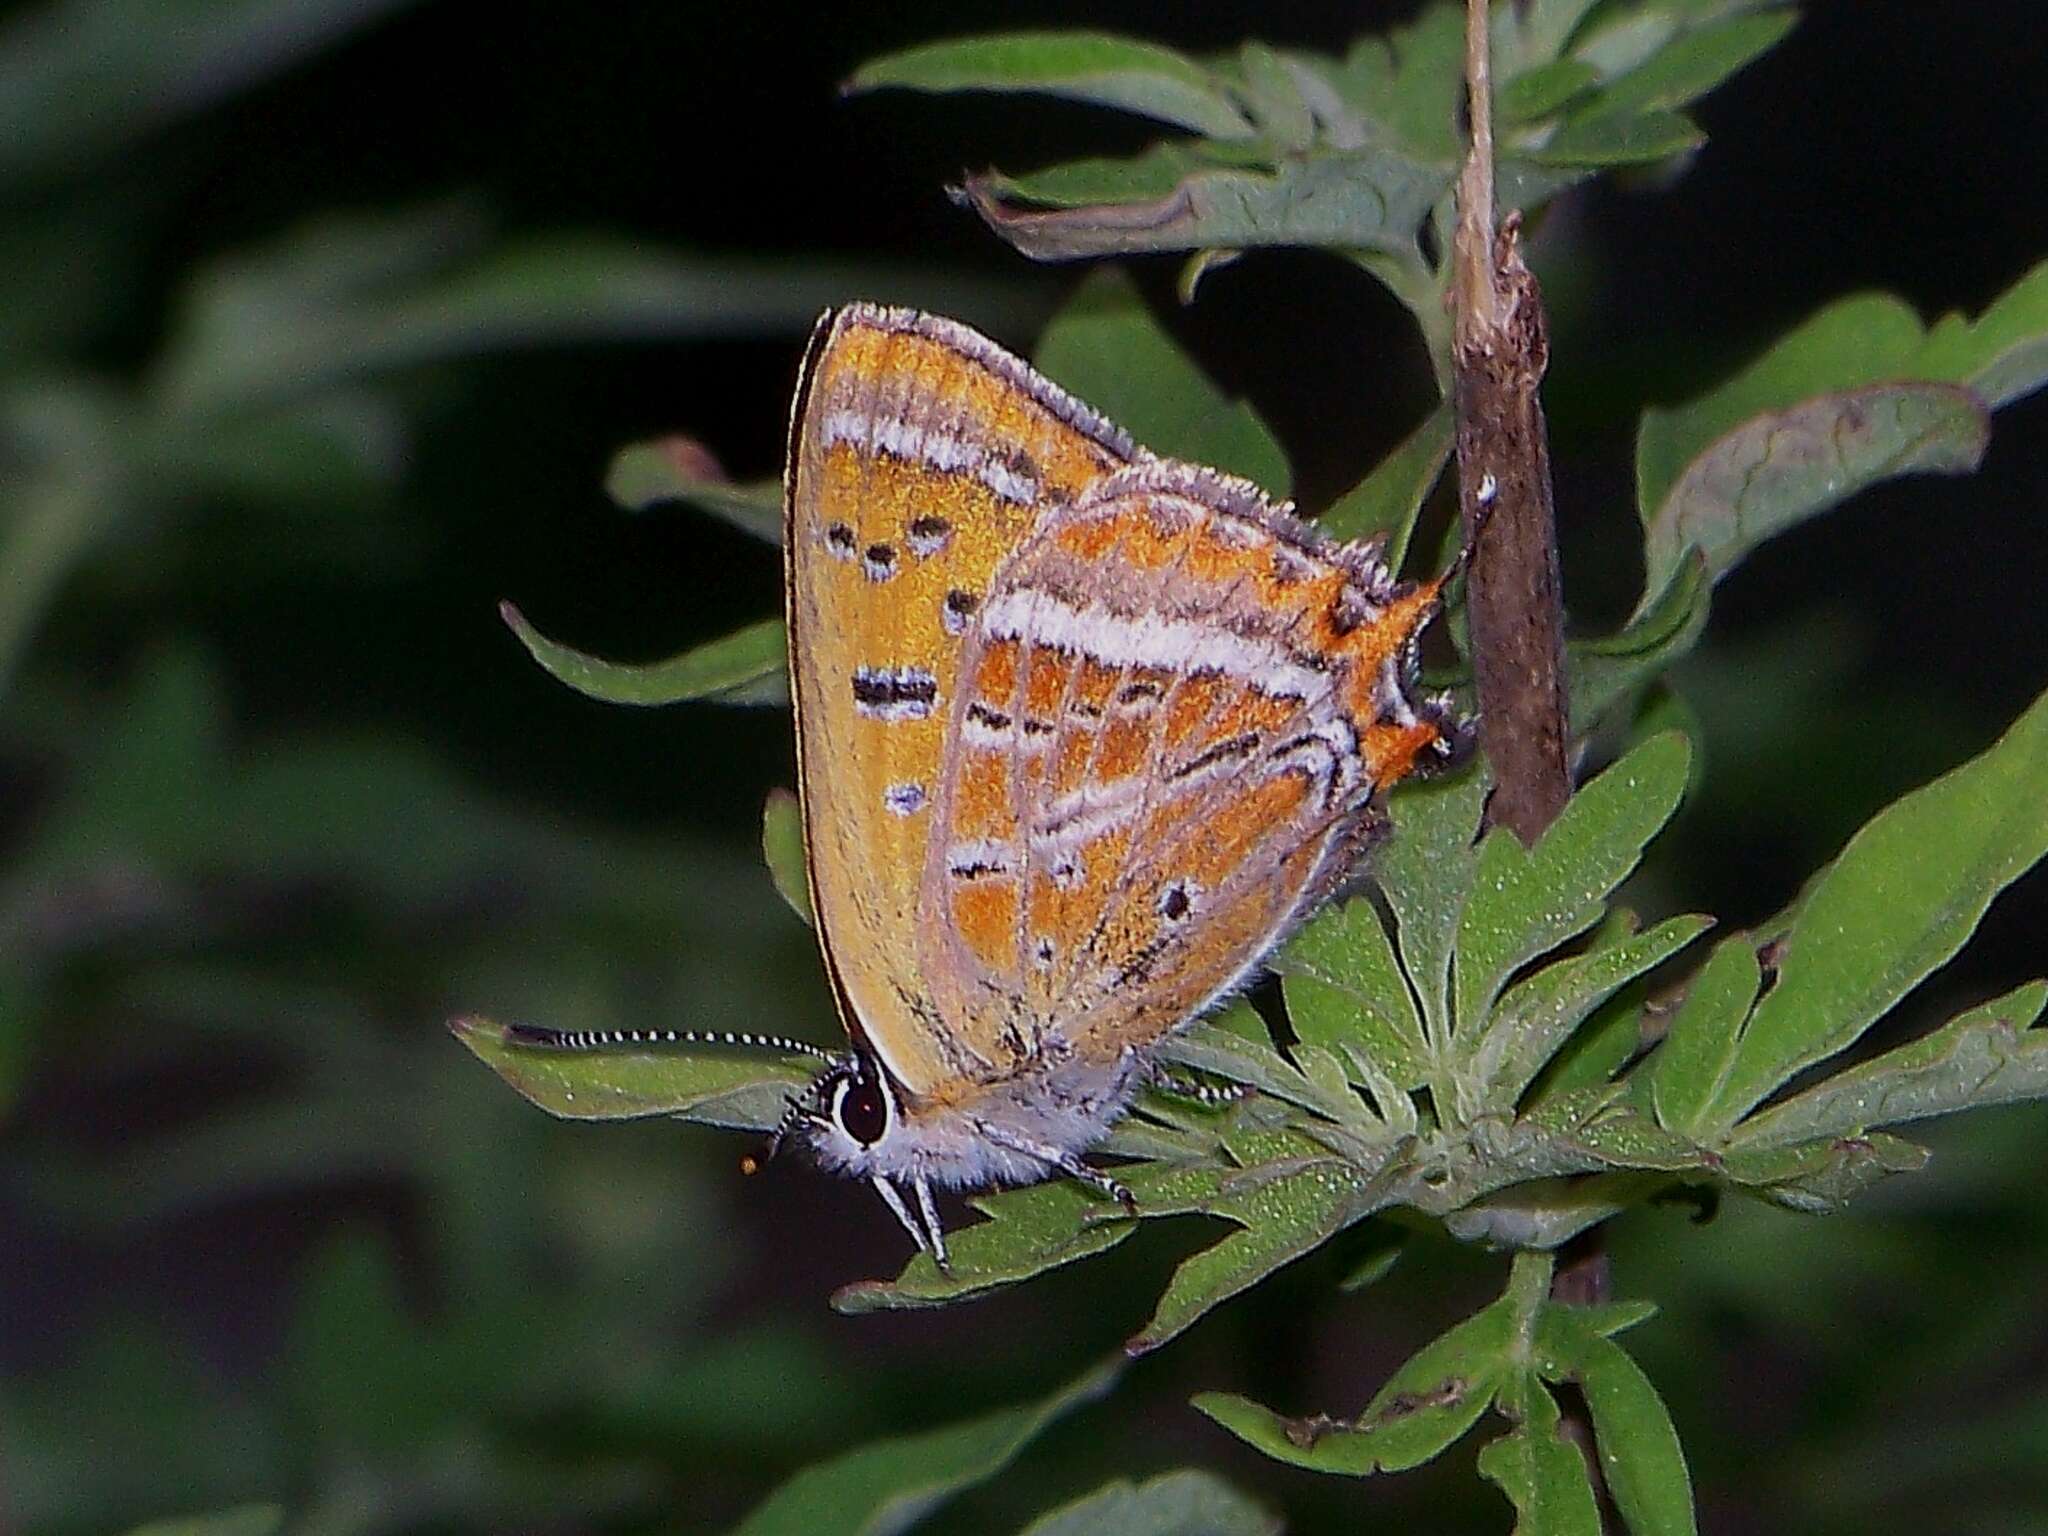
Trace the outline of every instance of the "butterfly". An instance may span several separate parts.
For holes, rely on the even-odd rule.
[[[745,1043],[817,1055],[821,1071],[791,1102],[769,1148],[799,1137],[827,1168],[868,1182],[942,1269],[948,1255],[934,1191],[1024,1184],[1063,1174],[1131,1207],[1130,1191],[1083,1158],[1158,1075],[1158,1044],[1242,987],[1277,944],[1350,876],[1379,823],[1375,795],[1417,768],[1450,757],[1462,734],[1448,701],[1418,689],[1417,637],[1439,606],[1443,583],[1395,582],[1375,543],[1333,543],[1242,479],[1147,452],[1118,427],[973,329],[921,312],[857,303],[826,313],[813,332],[792,415],[785,485],[786,610],[809,889],[825,968],[850,1045],[838,1054],[782,1039],[642,1032],[682,1041]],[[605,1032],[565,1036],[524,1030],[527,1043],[615,1044]]]

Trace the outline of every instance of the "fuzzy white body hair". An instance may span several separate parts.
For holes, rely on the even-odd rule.
[[[811,1124],[810,1141],[822,1165],[850,1177],[971,1190],[1036,1183],[1060,1171],[1060,1159],[1074,1159],[1097,1142],[1129,1111],[1144,1077],[1145,1061],[1129,1050],[1108,1063],[1068,1061],[993,1083],[979,1096],[963,1104],[926,1104],[900,1099],[894,1085],[884,1086],[891,1113],[886,1133],[871,1144],[862,1144],[842,1128],[836,1116],[824,1116]]]

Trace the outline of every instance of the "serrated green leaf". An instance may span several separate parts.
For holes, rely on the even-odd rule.
[[[783,704],[788,702],[786,643],[782,619],[763,620],[664,661],[640,665],[610,662],[575,650],[541,635],[510,602],[500,604],[501,616],[537,662],[555,678],[587,696],[605,702],[652,707],[693,700],[745,706]]]
[[[1644,606],[1626,628],[1613,636],[1567,642],[1567,671],[1572,731],[1581,737],[1594,729],[1618,706],[1629,701],[1691,651],[1706,627],[1712,582],[1704,556],[1689,550],[1655,599]]]
[[[992,1478],[1053,1421],[1105,1395],[1117,1378],[1114,1362],[1041,1401],[996,1412],[944,1428],[875,1441],[796,1473],[735,1528],[731,1536],[884,1536],[903,1531],[962,1490]]]
[[[1669,1025],[1666,1036],[1645,1068],[1659,1121],[1669,1129],[1692,1137],[1704,1134],[1703,1116],[1734,1060],[1740,1029],[1763,984],[1752,938],[1738,933],[1720,942],[1699,971]]]
[[[1420,160],[1447,168],[1447,183],[1463,151],[1456,127],[1463,76],[1464,22],[1461,7],[1442,3],[1426,5],[1409,24],[1392,27],[1383,36],[1365,35],[1355,42],[1332,79],[1346,98],[1383,127],[1384,134]]]
[[[1030,92],[1111,107],[1222,139],[1242,139],[1255,131],[1208,70],[1168,48],[1100,32],[1076,31],[1010,33],[924,44],[871,60],[858,69],[844,87],[849,93],[894,86],[930,92],[962,91]]]
[[[268,1504],[250,1504],[212,1513],[152,1521],[129,1530],[125,1536],[270,1536],[283,1525],[284,1512],[281,1506]]]
[[[1530,1111],[1553,1098],[1586,1090],[1604,1090],[1617,1071],[1643,1047],[1643,1007],[1648,978],[1638,975],[1594,1007],[1535,1080],[1523,1100]],[[1589,948],[1633,938],[1638,928],[1633,913],[1625,908],[1611,907]]]
[[[763,855],[773,883],[779,895],[806,924],[812,924],[801,810],[797,797],[787,789],[770,790],[764,806],[763,835]]]
[[[1782,947],[1776,983],[1757,1006],[1738,1042],[1736,1059],[1704,1115],[1708,1124],[1729,1127],[1789,1077],[1845,1048],[1918,982],[1960,949],[2000,890],[2048,854],[2048,695],[2041,697],[1986,753],[1893,804],[1862,828],[1805,897]]]
[[[1504,1297],[1439,1337],[1409,1360],[1386,1384],[1356,1420],[1336,1420],[1320,1414],[1291,1420],[1235,1394],[1205,1393],[1192,1400],[1195,1408],[1268,1456],[1294,1466],[1341,1475],[1362,1476],[1411,1468],[1432,1459],[1472,1429],[1509,1371],[1508,1353],[1515,1322],[1513,1307]]]
[[[1647,742],[1578,791],[1535,847],[1526,850],[1506,828],[1493,829],[1481,845],[1470,892],[1457,923],[1455,1013],[1463,1053],[1469,1059],[1484,1046],[1481,1027],[1508,977],[1521,966],[1591,926],[1598,918],[1608,894],[1635,868],[1647,843],[1675,811],[1686,781],[1690,750],[1683,737],[1668,734]]]
[[[1516,1509],[1515,1536],[1600,1536],[1600,1519],[1586,1464],[1577,1446],[1560,1434],[1560,1411],[1547,1389],[1531,1375],[1517,1375],[1505,1382],[1499,1395],[1499,1407],[1518,1425],[1512,1433],[1485,1446],[1478,1455],[1478,1471],[1502,1489]]]
[[[1883,1054],[1742,1122],[1729,1141],[1734,1148],[1763,1150],[1821,1137],[1851,1136],[1873,1127],[1907,1123],[1964,1109],[2048,1096],[2048,1031],[2031,1028],[2048,1002],[2048,982],[2034,981],[1963,1014],[1923,1038]]]
[[[1456,778],[1398,787],[1388,799],[1392,833],[1375,858],[1375,875],[1395,915],[1397,944],[1423,1010],[1425,1025],[1439,1045],[1450,1037],[1448,994],[1452,947],[1460,914],[1476,871],[1478,828],[1491,781],[1481,767]]]
[[[1552,1380],[1569,1379],[1578,1382],[1587,1401],[1605,1480],[1631,1536],[1697,1536],[1689,1472],[1671,1415],[1651,1382],[1625,1351],[1588,1325],[1576,1307],[1546,1306],[1539,1325],[1537,1344],[1541,1374]]]
[[[1290,477],[1284,453],[1247,405],[1224,396],[1159,327],[1126,275],[1112,268],[1093,273],[1048,326],[1035,353],[1036,366],[1078,396],[1112,417],[1152,450],[1244,476],[1276,496],[1284,495]]]
[[[737,485],[725,477],[715,461],[696,439],[678,435],[629,444],[612,457],[605,479],[606,493],[617,505],[639,512],[664,503],[680,502],[716,517],[765,542],[780,545],[783,519],[782,490],[779,479]]]
[[[1713,925],[1704,915],[1671,918],[1650,931],[1550,964],[1507,990],[1489,1016],[1471,1061],[1492,1102],[1504,1107],[1514,1105],[1575,1029],[1602,1001],[1632,980],[1660,964]]]
[[[1212,1309],[1314,1249],[1369,1210],[1367,1173],[1353,1162],[1327,1158],[1310,1162],[1288,1175],[1262,1178],[1252,1187],[1216,1200],[1211,1208],[1245,1224],[1242,1229],[1183,1261],[1176,1269],[1147,1326],[1125,1345],[1133,1356],[1156,1349],[1182,1333]]]
[[[1020,1536],[1281,1536],[1282,1522],[1217,1476],[1201,1470],[1185,1469],[1158,1476],[1140,1485],[1122,1478],[1033,1522]]]
[[[1788,8],[1735,16],[1691,29],[1679,35],[1636,68],[1609,81],[1594,100],[1590,110],[1635,112],[1683,106],[1703,95],[1778,44],[1798,22],[1797,12]]]
[[[839,1288],[831,1299],[835,1310],[848,1314],[939,1306],[999,1289],[1108,1250],[1127,1238],[1137,1225],[1097,1193],[1072,1180],[1064,1179],[979,1197],[968,1203],[989,1219],[948,1233],[949,1271],[941,1272],[926,1253],[915,1254],[896,1280],[859,1282]],[[1148,1177],[1159,1176],[1151,1167],[1123,1173],[1135,1191],[1146,1189]]]
[[[1404,562],[1417,519],[1430,494],[1441,477],[1453,444],[1453,422],[1449,407],[1440,405],[1384,460],[1354,488],[1341,497],[1317,519],[1317,527],[1335,539],[1352,540],[1386,536],[1385,560],[1389,569],[1398,571]]]
[[[1285,948],[1274,964],[1282,976],[1289,1020],[1300,1040],[1335,1050],[1352,1043],[1363,1049],[1391,1082],[1404,1091],[1427,1081],[1430,1054],[1421,1019],[1394,956],[1392,941],[1371,902],[1359,898],[1327,910],[1309,923]]]
[[[583,1051],[524,1046],[508,1041],[504,1025],[468,1016],[449,1024],[456,1038],[520,1094],[549,1113],[565,1118],[605,1120],[673,1116],[725,1128],[768,1131],[782,1118],[790,1091],[808,1084],[817,1075],[818,1063],[808,1058],[760,1052],[720,1056],[707,1047],[626,1049]]]

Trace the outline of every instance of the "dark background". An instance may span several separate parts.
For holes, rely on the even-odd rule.
[[[83,1531],[247,1499],[278,1500],[309,1529],[716,1529],[818,1454],[1045,1391],[1135,1329],[1187,1235],[1149,1231],[1107,1261],[953,1313],[836,1319],[826,1292],[902,1262],[902,1235],[868,1193],[785,1168],[742,1186],[733,1142],[669,1126],[558,1127],[511,1097],[440,1032],[457,1010],[581,1023],[833,1029],[804,931],[775,904],[753,853],[763,791],[792,779],[786,714],[692,706],[650,714],[592,704],[542,676],[495,619],[508,595],[549,635],[622,659],[667,655],[771,609],[780,589],[773,551],[687,512],[620,513],[599,484],[613,449],[655,431],[691,432],[743,479],[774,474],[803,325],[717,319],[690,335],[505,345],[377,375],[369,386],[407,429],[378,493],[306,513],[245,489],[136,505],[58,587],[13,682],[0,747],[0,825],[12,855],[0,1110],[0,1529]],[[1332,51],[1414,6],[583,6],[406,5],[207,109],[21,182],[6,195],[19,229],[76,230],[48,301],[60,335],[9,354],[10,392],[33,403],[72,379],[145,387],[203,274],[324,214],[390,215],[456,198],[479,244],[597,230],[648,256],[764,259],[809,307],[838,296],[824,262],[888,263],[889,297],[960,308],[1020,348],[1079,272],[1029,270],[941,194],[963,170],[1138,148],[1144,124],[1054,103],[835,94],[861,59],[918,40],[995,27],[1097,25],[1204,52],[1251,37]],[[1579,633],[1613,628],[1636,596],[1631,449],[1639,409],[1694,394],[1826,300],[1867,287],[1974,314],[2048,252],[2040,117],[2048,37],[2033,0],[1966,5],[1819,3],[1788,41],[1701,105],[1709,144],[1671,185],[1586,188],[1552,210],[1534,247],[1553,305],[1552,411],[1568,601]],[[1693,1455],[1705,1530],[2015,1529],[2048,1499],[2048,1334],[2033,1302],[2045,1249],[2038,1110],[1938,1130],[1936,1169],[1826,1223],[1743,1207],[1703,1230],[1648,1212],[1617,1234],[1617,1288],[1666,1304],[1639,1339]],[[1720,589],[1707,645],[1680,679],[1703,724],[1706,779],[1646,881],[1645,907],[1761,920],[1882,803],[1985,745],[2048,681],[2045,400],[2004,410],[1977,477],[1893,483],[1766,547]],[[1386,1485],[1340,1486],[1270,1467],[1185,1409],[1194,1389],[1243,1389],[1291,1409],[1354,1410],[1394,1363],[1497,1286],[1498,1263],[1429,1237],[1386,1288],[1340,1300],[1323,1255],[1214,1318],[953,1513],[949,1529],[1004,1529],[1114,1470],[1215,1465],[1311,1531],[1361,1519],[1498,1531],[1507,1514],[1461,1454]],[[1426,369],[1404,313],[1356,271],[1329,257],[1271,252],[1211,275],[1191,310],[1172,306],[1173,263],[1138,268],[1163,319],[1283,439],[1307,510],[1350,486],[1427,408]],[[2048,891],[2038,875],[1996,907],[1978,944],[1898,1021],[1910,1031],[2040,970]],[[290,762],[292,792],[249,800],[251,776]],[[180,743],[206,708],[219,710],[217,752]]]

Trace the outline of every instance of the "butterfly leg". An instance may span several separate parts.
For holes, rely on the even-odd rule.
[[[920,1211],[930,1236],[930,1250],[936,1267],[943,1273],[951,1273],[943,1228],[939,1219],[929,1180],[921,1174],[913,1175],[913,1186]]]
[[[1135,1214],[1137,1207],[1136,1197],[1125,1184],[1063,1149],[1018,1135],[1008,1129],[978,1120],[976,1124],[982,1134],[997,1145],[1031,1158],[1089,1187],[1105,1197],[1115,1200],[1127,1213]]]
[[[870,1183],[915,1242],[920,1251],[932,1253],[935,1261],[943,1271],[947,1266],[942,1236],[939,1235],[928,1186],[921,1179],[917,1186],[921,1206],[931,1224],[929,1232],[915,1217],[894,1185],[877,1173],[870,1178]]]

